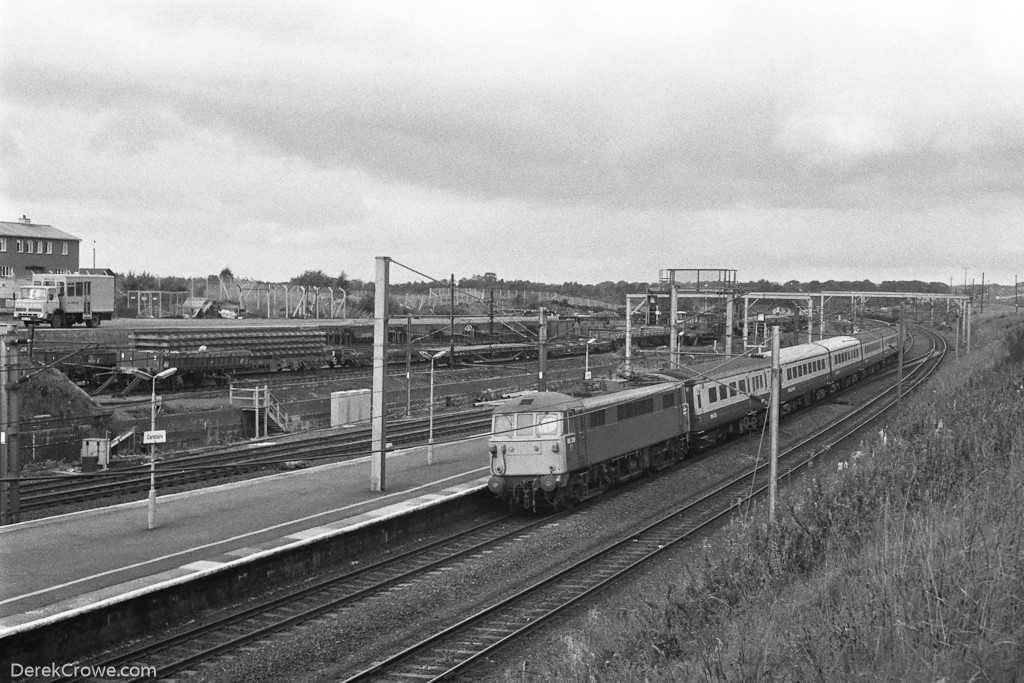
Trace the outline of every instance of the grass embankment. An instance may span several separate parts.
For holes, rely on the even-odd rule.
[[[867,444],[857,457],[782,493],[775,553],[771,552],[763,508],[738,521],[709,550],[702,567],[681,567],[678,582],[655,595],[638,596],[636,608],[614,615],[591,611],[583,631],[563,636],[551,660],[530,662],[529,673],[508,673],[510,680],[643,681],[1021,680],[1024,676],[1024,324],[1002,316],[978,325],[971,356],[948,368],[904,405],[904,415],[891,423],[887,441]]]

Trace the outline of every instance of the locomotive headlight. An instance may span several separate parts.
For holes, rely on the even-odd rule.
[[[551,450],[556,453],[559,452],[559,444],[556,442],[552,444],[552,446]]]

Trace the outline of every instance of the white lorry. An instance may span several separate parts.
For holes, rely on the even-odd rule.
[[[20,287],[16,296],[14,317],[23,321],[26,326],[47,322],[54,328],[69,327],[82,321],[90,327],[98,326],[101,320],[112,320],[114,305],[114,277],[108,275],[59,274],[46,273],[34,275],[31,284]]]

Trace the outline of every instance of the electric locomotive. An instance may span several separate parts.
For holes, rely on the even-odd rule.
[[[530,393],[511,400],[495,408],[489,445],[491,476],[487,487],[512,507],[535,509],[538,504],[567,507],[601,493],[614,483],[625,481],[641,475],[648,470],[666,467],[684,456],[683,435],[689,430],[688,412],[680,383],[665,382],[588,398],[576,398],[557,392]]]

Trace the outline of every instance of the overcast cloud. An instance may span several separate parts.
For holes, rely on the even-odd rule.
[[[659,268],[738,268],[740,279],[962,279],[965,266],[973,277],[1012,283],[1024,270],[1024,9],[1020,2],[619,2],[61,2],[0,0],[0,220],[27,216],[83,238],[83,266],[95,239],[98,266],[168,275],[204,275],[228,266],[238,275],[281,281],[310,268],[372,279],[374,255],[386,255],[436,277],[493,272],[504,278],[546,281],[656,280]],[[420,279],[396,269],[395,279]]]

